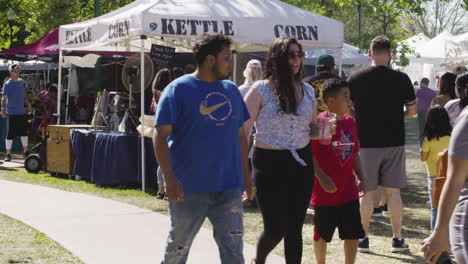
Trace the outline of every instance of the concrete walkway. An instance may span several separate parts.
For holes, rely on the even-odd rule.
[[[0,213],[18,220],[44,233],[68,250],[87,264],[117,264],[121,263],[150,264],[160,263],[162,257],[170,223],[167,216],[134,206],[85,194],[68,192],[51,188],[33,185],[0,180]],[[212,231],[203,227],[194,242],[189,256],[188,263],[199,264],[220,264],[217,246],[212,236]],[[250,263],[255,253],[254,246],[245,244],[244,249],[246,263]],[[271,255],[266,263],[285,263],[284,259],[276,255]]]

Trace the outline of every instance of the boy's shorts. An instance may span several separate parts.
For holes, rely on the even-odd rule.
[[[364,238],[365,234],[361,223],[360,208],[359,200],[355,200],[336,206],[315,206],[315,212],[314,221],[315,225],[314,230],[314,240],[317,241],[321,238],[327,242],[327,243],[331,241],[336,228],[338,228],[340,240],[356,240],[360,238]]]

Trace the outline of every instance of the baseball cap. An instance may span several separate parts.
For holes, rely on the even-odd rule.
[[[317,66],[335,66],[335,64],[334,57],[330,55],[322,55],[318,58],[317,62]]]
[[[249,68],[257,68],[261,69],[262,66],[260,61],[256,60],[257,59],[253,59],[248,62],[246,67]]]
[[[11,64],[8,69],[9,71],[10,72],[11,72],[17,69],[20,69],[19,65],[15,64]]]

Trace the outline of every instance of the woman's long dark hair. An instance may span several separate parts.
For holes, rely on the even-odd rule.
[[[156,98],[172,80],[172,76],[170,70],[166,68],[162,68],[162,69],[158,71],[153,81],[152,86],[153,97],[156,99]]]
[[[456,80],[456,86],[460,100],[460,109],[462,109],[468,105],[468,72],[458,76],[458,77]]]
[[[299,71],[292,79],[290,72],[291,72],[288,60],[288,55],[289,47],[293,44],[297,44],[302,52],[302,46],[295,38],[284,37],[276,39],[270,48],[267,55],[264,69],[263,78],[277,82],[272,87],[277,98],[281,109],[284,113],[297,115],[297,111],[298,103],[296,95],[296,89],[293,83],[302,81],[302,73],[303,67],[302,62]]]
[[[443,74],[441,78],[440,79],[440,93],[441,95],[446,94],[452,99],[454,99],[456,98],[455,89],[455,82],[457,77],[455,74],[448,72],[444,74]]]
[[[452,128],[448,114],[444,107],[436,105],[428,110],[424,131],[424,136],[430,141],[435,138],[438,140],[440,137],[447,136],[451,136]]]

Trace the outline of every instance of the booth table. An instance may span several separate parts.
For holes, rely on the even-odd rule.
[[[86,179],[98,184],[121,185],[141,185],[141,158],[140,141],[142,137],[138,135],[128,135],[119,133],[115,133],[88,131],[80,129],[75,129],[71,131],[72,148],[75,154],[75,169],[74,174],[84,179]],[[156,176],[157,164],[152,145],[151,139],[145,138],[146,173],[145,177],[147,186],[157,186],[157,181]]]

